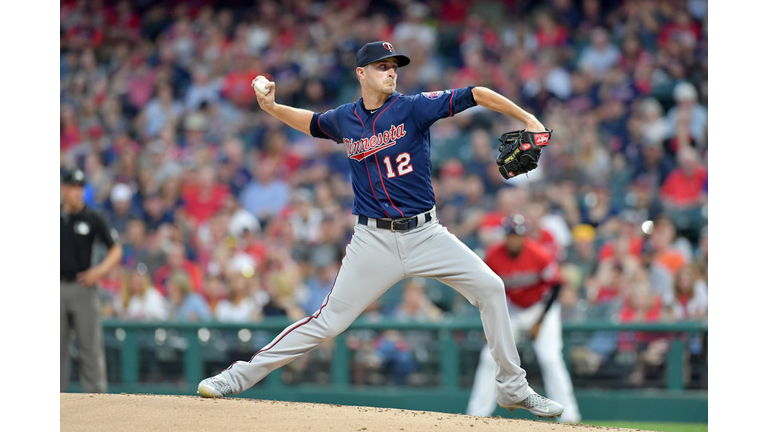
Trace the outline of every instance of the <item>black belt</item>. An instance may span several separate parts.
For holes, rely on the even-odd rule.
[[[60,275],[60,281],[63,282],[73,282],[77,280],[77,277],[74,275]]]
[[[410,218],[403,218],[390,220],[380,219],[376,219],[376,227],[380,229],[387,229],[393,231],[407,231],[417,227],[418,225],[418,215]],[[358,223],[364,225],[368,226],[368,222],[369,218],[361,215],[362,216],[358,216]],[[430,211],[425,214],[425,223],[432,219]]]

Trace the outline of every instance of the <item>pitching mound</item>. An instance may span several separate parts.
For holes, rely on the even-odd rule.
[[[135,431],[222,431],[243,430],[266,431],[455,431],[516,431],[537,432],[568,431],[572,432],[591,431],[630,431],[625,429],[578,425],[567,425],[551,422],[479,417],[444,413],[379,408],[227,398],[223,399],[204,399],[199,397],[183,396],[108,394],[75,394],[61,393],[60,398],[60,430],[84,432],[108,430],[112,432]]]

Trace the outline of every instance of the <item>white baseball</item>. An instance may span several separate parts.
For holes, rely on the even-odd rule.
[[[270,89],[269,89],[265,86],[270,83],[269,82],[266,78],[260,76],[258,77],[252,81],[252,85],[256,91],[257,91],[265,95],[269,93]]]

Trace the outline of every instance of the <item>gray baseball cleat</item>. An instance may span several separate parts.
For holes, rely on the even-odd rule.
[[[539,418],[551,418],[560,417],[564,410],[563,406],[554,401],[539,395],[534,392],[523,400],[515,404],[508,406],[502,406],[512,412],[517,408],[528,410]]]
[[[206,398],[219,398],[233,393],[231,386],[221,373],[212,377],[207,378],[200,382],[198,386],[198,394]]]

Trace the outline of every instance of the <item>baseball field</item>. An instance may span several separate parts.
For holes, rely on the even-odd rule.
[[[433,412],[336,405],[241,399],[207,399],[191,396],[171,396],[136,394],[77,394],[61,393],[60,398],[60,430],[84,432],[109,430],[113,432],[132,431],[209,431],[213,430],[310,431],[515,431],[537,432],[624,431],[637,430],[597,426],[557,424],[551,421],[536,421],[481,417]]]

